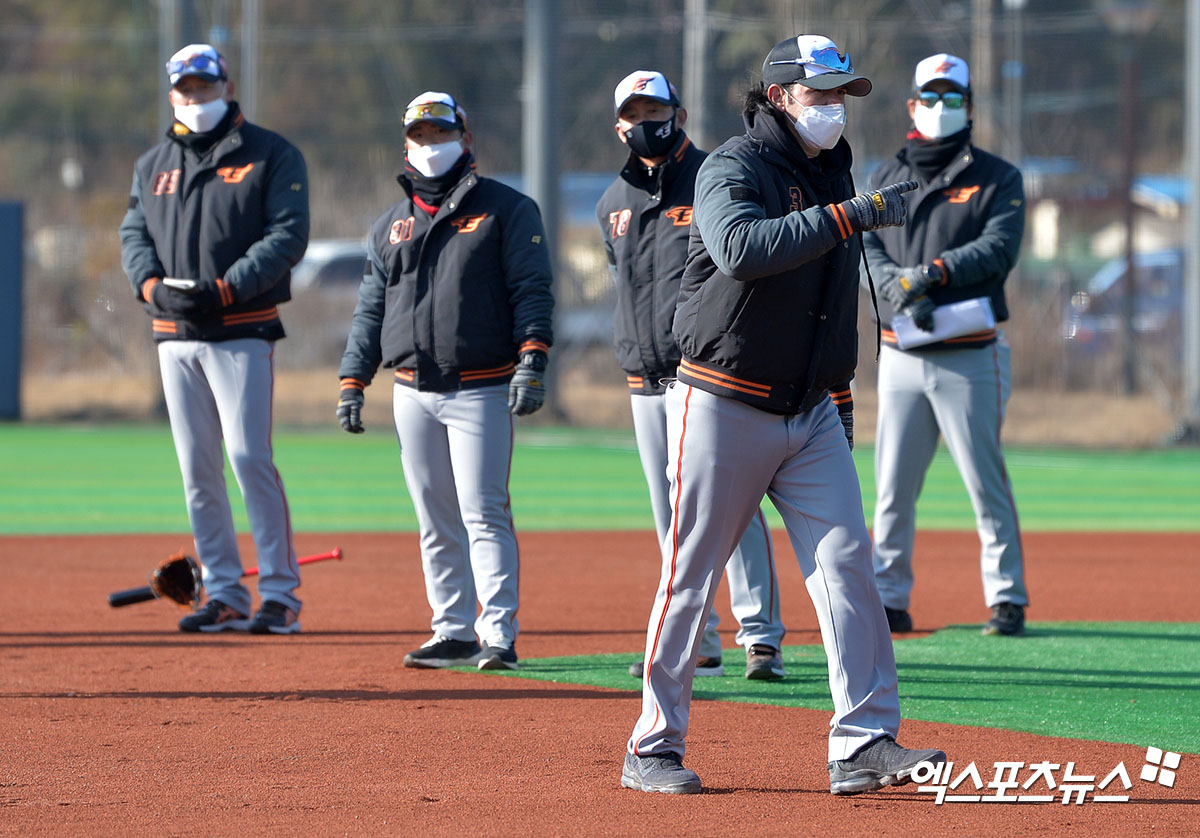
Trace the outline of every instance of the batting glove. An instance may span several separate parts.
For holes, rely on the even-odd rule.
[[[236,300],[233,287],[222,279],[217,278],[216,282],[199,284],[192,296],[200,313],[209,313],[233,305]]]
[[[519,364],[509,384],[508,405],[511,413],[520,416],[532,414],[543,406],[545,399],[544,372],[548,362],[548,354],[539,350],[529,350],[521,353]]]
[[[926,296],[920,296],[901,311],[910,317],[914,324],[920,329],[927,332],[932,332],[934,328],[934,311],[936,307],[932,300]]]
[[[365,429],[361,420],[361,413],[364,402],[364,383],[358,380],[350,378],[341,378],[340,393],[336,414],[343,430],[356,434],[363,433]]]
[[[945,276],[943,269],[935,261],[927,264],[902,269],[883,283],[880,287],[880,294],[898,311],[903,310],[919,297],[925,295],[929,288],[943,284]]]
[[[907,203],[903,193],[916,189],[919,185],[917,181],[904,181],[856,196],[844,202],[829,207],[843,238],[848,238],[853,232],[868,231],[891,226],[901,226],[906,219]]]

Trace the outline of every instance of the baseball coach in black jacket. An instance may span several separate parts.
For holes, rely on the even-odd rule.
[[[874,184],[907,177],[921,183],[910,199],[909,221],[903,229],[872,231],[864,236],[867,259],[878,281],[884,345],[879,358],[876,449],[875,570],[892,632],[911,632],[910,596],[914,585],[913,566],[916,503],[939,438],[944,438],[967,488],[976,515],[985,603],[992,611],[982,633],[992,635],[1023,635],[1028,599],[1017,510],[1002,451],[1001,430],[1011,386],[1010,348],[999,327],[1009,317],[1004,288],[1020,249],[1026,219],[1022,173],[1014,166],[971,142],[972,93],[968,63],[956,56],[939,52],[917,63],[908,111],[912,124],[905,146],[871,176]],[[942,306],[968,300],[990,305],[996,325],[974,324],[957,329],[938,327],[939,320],[950,316]],[[910,318],[917,331],[901,345],[897,312]]]
[[[405,477],[417,514],[433,637],[405,657],[405,666],[427,668],[479,663],[480,668],[517,668],[518,554],[508,492],[515,417],[541,408],[545,394],[543,376],[552,339],[552,274],[540,213],[533,199],[476,172],[465,112],[450,94],[430,90],[413,99],[403,115],[406,156],[399,201],[375,220],[368,238],[368,263],[340,371],[339,419],[345,431],[362,433],[363,390],[381,365],[393,371],[393,411]],[[483,608],[476,619],[476,597]]]
[[[164,393],[187,497],[189,516],[208,599],[203,609],[180,620],[180,630],[209,632],[245,628],[258,633],[291,633],[299,630],[298,570],[287,503],[271,450],[274,342],[285,335],[276,306],[290,299],[290,270],[306,250],[309,232],[308,184],[304,160],[298,149],[279,135],[247,122],[239,109],[223,58],[210,44],[193,44],[180,49],[166,65],[175,119],[165,139],[140,157],[136,164],[128,209],[120,227],[123,265],[136,297],[144,303],[158,348]],[[223,473],[222,440],[244,498],[261,570],[257,583],[263,604],[252,622],[248,619],[252,597],[241,581],[242,571]]]

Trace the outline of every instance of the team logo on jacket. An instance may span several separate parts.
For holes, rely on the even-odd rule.
[[[168,194],[174,194],[176,191],[181,171],[180,169],[174,169],[169,171],[156,173],[153,180],[153,194],[157,196]]]
[[[240,167],[224,167],[217,169],[217,174],[223,178],[224,182],[234,184],[242,182],[247,174],[254,168],[254,164],[250,163]]]
[[[610,228],[610,238],[613,239],[624,236],[628,231],[632,215],[631,209],[622,209],[622,210],[610,212],[609,216]]]
[[[674,226],[690,226],[692,222],[693,211],[693,207],[689,206],[680,206],[672,208],[665,212],[665,215],[672,220]]]
[[[944,194],[946,194],[950,203],[959,204],[968,202],[972,196],[976,194],[982,188],[978,185],[962,188],[943,190]]]
[[[405,241],[411,240],[413,235],[414,217],[411,216],[406,219],[398,219],[393,221],[390,229],[389,240],[390,244],[395,245]]]
[[[450,223],[457,228],[459,233],[463,234],[475,232],[479,227],[482,222],[487,216],[487,213],[475,216],[470,216],[452,219]]]

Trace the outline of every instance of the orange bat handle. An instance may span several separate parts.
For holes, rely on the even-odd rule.
[[[298,565],[328,560],[341,560],[343,557],[340,547],[336,547],[332,550],[327,552],[303,557],[296,560]],[[251,576],[256,575],[260,572],[258,567],[253,567],[246,570],[242,576]]]

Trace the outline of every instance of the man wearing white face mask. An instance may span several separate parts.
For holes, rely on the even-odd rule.
[[[404,666],[423,669],[477,664],[480,669],[517,669],[518,552],[508,492],[515,417],[535,412],[545,401],[543,378],[552,339],[551,269],[540,212],[532,199],[492,179],[477,176],[465,112],[448,93],[429,91],[410,101],[403,114],[406,166],[397,179],[403,191],[400,200],[375,221],[368,236],[368,261],[340,370],[339,422],[348,433],[362,433],[363,392],[381,365],[393,370],[393,412],[405,478],[417,513],[427,597],[433,613],[431,640],[404,656]]]
[[[892,632],[912,631],[911,603],[916,502],[940,435],[944,438],[965,483],[976,515],[985,603],[992,611],[982,633],[992,635],[1021,635],[1024,631],[1024,614],[1028,601],[1017,512],[1001,446],[1001,427],[1011,386],[1010,350],[1001,330],[984,325],[948,331],[941,320],[952,316],[944,306],[969,301],[989,306],[997,323],[1009,318],[1003,286],[1017,259],[1024,229],[1025,205],[1021,172],[1009,163],[971,144],[972,101],[969,68],[963,59],[944,53],[928,57],[916,65],[912,96],[906,105],[913,124],[905,147],[871,176],[875,184],[911,177],[922,185],[912,194],[909,222],[902,230],[874,231],[863,238],[870,266],[878,280],[884,345],[879,359],[877,438],[875,456],[877,499],[874,527],[876,576]],[[917,341],[904,333],[907,318],[916,328]]]
[[[900,715],[895,662],[884,609],[873,580],[870,544],[854,462],[850,386],[857,360],[858,273],[861,231],[904,224],[907,192],[917,184],[903,181],[855,196],[849,144],[841,137],[846,96],[867,96],[872,82],[854,73],[849,56],[824,36],[800,35],[774,45],[762,66],[763,81],[746,93],[743,110],[744,134],[728,140],[708,156],[698,171],[689,249],[672,330],[681,351],[678,373],[665,394],[671,519],[663,544],[660,581],[648,624],[641,712],[627,744],[621,783],[646,792],[699,793],[702,781],[682,765],[693,683],[703,629],[722,570],[766,493],[780,513],[803,573],[825,645],[833,713],[827,745],[829,790],[835,794],[855,794],[909,781],[919,762],[944,762],[942,750],[909,750],[897,744]]]
[[[224,58],[209,44],[191,44],[172,56],[166,67],[175,119],[166,139],[138,158],[128,209],[120,227],[123,265],[135,293],[151,317],[167,408],[187,498],[188,512],[208,599],[203,608],[179,621],[180,631],[208,633],[241,628],[256,633],[289,634],[299,630],[299,577],[287,499],[272,457],[271,436],[274,343],[285,336],[277,306],[290,299],[290,270],[306,250],[309,232],[308,184],[304,160],[298,149],[277,134],[246,122],[235,100]],[[251,594],[241,582],[242,568],[224,479],[222,441],[244,499],[261,570],[257,583],[262,605],[251,621]]]

